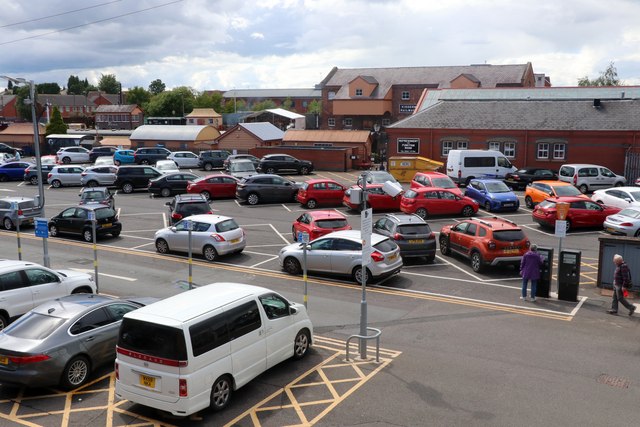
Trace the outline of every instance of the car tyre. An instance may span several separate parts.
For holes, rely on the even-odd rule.
[[[91,369],[89,360],[83,356],[78,356],[71,359],[64,368],[60,384],[64,389],[69,390],[75,389],[80,387],[88,381]]]
[[[586,194],[588,191],[588,186],[585,184],[583,184],[578,187],[578,188],[582,194]]]
[[[112,237],[116,238],[119,237],[119,236],[121,232],[122,231],[115,231],[111,233]]]
[[[8,326],[8,323],[7,316],[3,314],[0,314],[0,330],[2,330]]]
[[[640,228],[635,232],[634,237],[640,237]]]
[[[525,199],[525,204],[527,208],[532,209],[534,208],[534,204],[532,199],[530,196],[526,196]]]
[[[305,166],[300,169],[300,173],[301,175],[305,175],[309,174],[309,168]]]
[[[56,237],[59,235],[59,231],[57,226],[54,224],[53,224],[49,226],[49,233],[51,237]]]
[[[440,250],[443,255],[449,255],[450,253],[449,239],[445,236],[441,236],[443,237],[440,237]]]
[[[130,194],[134,191],[134,187],[131,183],[127,182],[122,185],[122,191],[126,194]]]
[[[487,202],[489,201],[485,202],[484,207],[487,212],[491,212],[491,206],[489,202]]]
[[[88,229],[84,229],[82,235],[84,241],[89,243],[93,242],[93,234],[91,229],[87,228]]]
[[[210,163],[205,163],[203,166],[204,170],[207,171],[211,171],[213,169],[213,165]]]
[[[203,249],[203,255],[207,261],[216,261],[219,257],[219,256],[215,248],[211,245],[206,245]]]
[[[68,157],[63,157],[62,159],[62,163],[67,164],[69,164],[71,161],[72,160]]]
[[[284,270],[288,273],[292,275],[299,275],[302,271],[300,263],[296,258],[290,256],[286,258],[285,259],[283,263]]]
[[[118,160],[114,160],[114,165],[116,166],[120,166],[121,164],[122,163]]]
[[[259,195],[256,193],[252,193],[248,195],[247,200],[248,204],[251,205],[256,205],[259,203],[260,199]]]
[[[164,188],[162,188],[160,193],[162,197],[169,197],[171,194],[171,189],[166,187]]]
[[[35,185],[39,184],[38,183],[38,177],[36,176],[32,176],[29,180],[30,184]]]
[[[146,159],[143,159],[141,162],[142,165],[148,165],[149,163],[150,162]]]
[[[3,221],[3,227],[7,230],[12,230],[14,226],[14,225],[10,218],[9,217],[5,217]]]
[[[98,182],[94,180],[89,180],[91,181],[87,182],[87,187],[94,187],[98,186]]]
[[[416,215],[423,219],[427,219],[428,215],[428,213],[427,209],[423,208],[418,208],[415,213],[416,213]]]
[[[624,185],[623,182],[619,181],[615,183],[614,186],[616,187],[620,187]]]
[[[212,387],[211,394],[210,402],[210,406],[213,411],[221,411],[228,405],[232,395],[233,391],[232,383],[230,377],[227,375],[223,375],[215,381]]]
[[[169,253],[170,251],[167,241],[163,239],[157,239],[155,243],[156,249],[158,253],[165,254]]]
[[[478,273],[482,271],[484,262],[482,258],[482,255],[477,251],[473,251],[471,254],[471,266],[474,272]]]
[[[302,359],[307,353],[309,349],[310,343],[310,335],[308,329],[304,329],[299,331],[296,336],[294,340],[294,353],[293,358],[296,360]]]
[[[352,275],[354,280],[357,284],[362,285],[363,279],[362,271],[362,267],[361,266],[357,266],[354,270]],[[365,269],[366,273],[365,272],[366,276],[365,278],[367,283],[371,283],[371,273],[369,269]]]
[[[4,182],[8,181],[8,179],[7,175],[3,174],[0,174],[0,182]]]
[[[54,180],[51,182],[51,186],[54,188],[60,188],[62,185],[60,181],[58,180]]]
[[[566,222],[566,232],[569,232],[571,228],[571,221],[567,219]]]
[[[297,233],[294,227],[292,227],[292,231],[293,241],[296,242],[297,242]],[[639,231],[640,233],[640,230]]]
[[[274,174],[276,173],[276,169],[272,167],[270,167],[266,169],[266,174]]]
[[[201,191],[200,194],[201,195],[208,201],[211,199],[211,195],[208,191],[204,190],[205,191]]]
[[[470,217],[473,216],[474,212],[474,209],[470,206],[465,206],[462,210],[462,216],[466,217]]]
[[[313,209],[317,207],[317,201],[315,199],[311,199],[307,201],[306,206],[309,209]]]

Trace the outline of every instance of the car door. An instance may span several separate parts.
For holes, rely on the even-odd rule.
[[[334,182],[327,182],[326,184],[327,190],[326,188],[325,204],[340,204],[344,195],[346,188],[339,184]]]
[[[32,309],[34,306],[32,294],[29,288],[29,282],[21,269],[16,271],[0,274],[0,309],[4,310],[12,317],[23,314]]]
[[[585,226],[590,222],[589,218],[590,212],[587,208],[586,201],[575,201],[570,203],[570,208],[568,218],[572,222],[572,227],[576,227]]]
[[[85,353],[89,355],[95,366],[106,362],[113,359],[115,352],[115,346],[117,338],[117,329],[120,323],[115,321],[103,307],[99,307],[86,313],[69,327],[69,334],[75,337],[79,342]]]
[[[89,216],[88,212],[85,208],[77,207],[75,210],[74,214],[70,219],[69,232],[78,234],[82,233]]]
[[[181,167],[190,168],[197,168],[198,166],[198,157],[196,154],[189,152],[185,153],[182,153],[183,157],[181,159],[182,164],[180,165]]]
[[[367,202],[369,207],[375,210],[388,209],[390,204],[390,197],[383,191],[381,187],[372,187],[367,189]]]
[[[300,232],[311,234],[310,226],[311,222],[311,218],[308,213],[304,213],[297,218],[293,225],[294,239],[297,239],[297,233]]]
[[[464,240],[463,238],[467,228],[470,224],[467,222],[463,222],[454,226],[450,229],[449,238],[449,246],[452,250],[465,253],[465,249],[463,244]]]
[[[585,201],[585,209],[588,211],[584,218],[584,226],[589,227],[597,227],[602,225],[605,219],[606,215],[602,206],[595,202],[591,201]]]
[[[457,214],[461,212],[463,205],[460,198],[453,193],[445,190],[439,190],[438,193],[439,198],[438,202],[441,207],[441,214]]]
[[[354,267],[361,264],[362,260],[362,244],[348,239],[336,238],[333,241],[333,245],[331,253],[331,271],[338,274],[350,275]]]
[[[69,182],[67,183],[70,185],[80,185],[81,177],[82,172],[84,172],[84,168],[76,166],[68,168],[70,169],[70,173],[68,177]]]
[[[180,193],[186,191],[186,182],[183,178],[182,174],[174,174],[166,176],[165,181],[165,185],[169,187],[173,193]]]
[[[72,207],[66,209],[57,216],[53,221],[58,228],[59,232],[70,232],[72,228],[73,222],[74,216],[75,218],[76,208]]]
[[[297,332],[294,328],[295,324],[294,316],[291,314],[288,301],[279,295],[273,293],[270,293],[259,296],[259,300],[267,318],[266,323],[266,340],[267,368],[268,369],[291,356],[293,348],[291,344]]]
[[[290,181],[280,177],[272,177],[272,187],[273,193],[277,200],[274,201],[284,202],[292,200],[293,189],[292,188],[293,184]]]
[[[188,252],[188,234],[187,221],[182,220],[177,223],[171,228],[171,233],[167,238],[169,246],[172,250],[183,252]]]
[[[599,178],[600,176],[599,185],[600,188],[604,188],[609,187],[615,185],[617,176],[609,169],[604,167],[599,168]]]
[[[221,197],[226,197],[231,198],[235,197],[235,194],[237,185],[237,181],[233,178],[224,176],[225,177],[220,177],[220,191]]]
[[[309,271],[328,272],[332,271],[331,259],[334,239],[332,238],[321,238],[315,240],[308,245],[307,256],[307,268]]]
[[[27,278],[34,306],[36,306],[50,300],[66,295],[67,292],[65,288],[62,284],[61,278],[53,272],[40,268],[35,267],[25,269],[24,272]]]
[[[466,256],[470,255],[471,248],[475,240],[475,236],[478,228],[477,224],[473,223],[467,223],[464,233],[460,233],[458,236],[458,251]]]
[[[244,384],[264,371],[267,365],[266,333],[266,328],[256,300],[252,300],[225,311],[228,321],[228,327],[231,350],[232,369],[235,382],[238,387]]]
[[[476,181],[471,181],[467,187],[465,191],[465,195],[477,201],[481,204],[484,204],[485,200],[485,195],[481,192],[485,189],[483,183]]]

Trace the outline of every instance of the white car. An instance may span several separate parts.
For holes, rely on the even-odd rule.
[[[68,164],[71,163],[90,163],[90,151],[83,147],[79,146],[74,146],[70,147],[64,147],[59,149],[56,154],[56,159],[58,163]]]
[[[176,163],[172,160],[158,160],[156,163],[155,168],[160,172],[163,174],[174,173],[179,173],[179,169]]]
[[[114,160],[112,156],[99,156],[101,157],[97,157],[94,163],[94,166],[101,166],[99,165],[107,166],[111,166],[115,165]]]
[[[48,174],[47,182],[54,188],[59,188],[63,186],[81,186],[82,173],[85,171],[85,167],[77,166],[57,165]]]
[[[628,207],[640,207],[640,187],[617,187],[598,190],[594,191],[591,199],[599,203],[624,209]]]
[[[10,321],[25,313],[44,302],[73,293],[96,293],[96,287],[92,275],[71,270],[53,270],[31,262],[12,260],[0,260],[0,283],[4,286],[0,292],[0,329],[6,327]]]
[[[168,160],[172,160],[176,163],[179,168],[198,168],[199,157],[195,153],[188,151],[177,151],[171,153],[167,158]]]
[[[616,235],[640,237],[640,208],[636,207],[628,207],[615,214],[607,216],[603,224],[605,232]]]

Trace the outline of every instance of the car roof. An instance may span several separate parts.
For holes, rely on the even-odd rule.
[[[475,178],[470,181],[476,181],[484,183],[499,182],[504,183],[504,181],[498,179],[492,178]]]
[[[420,172],[415,172],[417,173],[413,176],[432,176],[443,177],[447,177],[447,175],[443,173],[435,171],[424,171]]]
[[[566,202],[568,203],[576,201],[586,201],[584,200],[592,201],[589,198],[585,199],[582,194],[581,196],[568,196],[550,197],[544,200],[546,200],[551,201],[556,203],[559,202]]]
[[[337,211],[333,210],[318,210],[314,211],[309,211],[305,213],[309,214],[314,220],[321,219],[335,218],[340,219],[346,219],[345,215]]]
[[[538,180],[540,181],[536,181],[532,184],[544,184],[552,186],[571,186],[572,184],[567,182],[554,180]]]
[[[0,200],[12,202],[13,201],[35,201],[35,199],[34,198],[19,196],[8,196],[0,198]]]
[[[416,223],[421,224],[426,224],[425,220],[417,215],[413,214],[402,214],[390,213],[383,216],[390,219],[400,224]]]
[[[634,186],[622,186],[618,187],[615,187],[600,189],[594,191],[594,193],[598,192],[599,193],[610,190],[620,190],[630,192],[635,192],[640,191],[640,187]]]
[[[41,265],[34,263],[26,261],[14,260],[5,259],[1,259],[0,262],[0,270],[17,268],[30,267],[42,267]]]
[[[335,238],[341,238],[351,240],[360,243],[362,242],[361,230],[342,230],[329,233],[317,239],[330,237]],[[371,236],[371,244],[374,245],[382,241],[387,239],[387,237],[382,235],[373,233]]]
[[[503,218],[495,217],[484,217],[480,218],[469,218],[462,221],[469,222],[478,222],[489,227],[489,228],[496,229],[500,228],[503,229],[520,229],[522,228],[512,221]]]
[[[326,182],[329,182],[338,184],[338,182],[332,179],[324,178],[314,178],[306,181],[306,183],[311,184]]]
[[[228,220],[233,219],[232,217],[210,214],[199,214],[197,215],[192,215],[187,218],[193,221],[204,222],[204,223],[215,224]]]
[[[414,188],[410,190],[420,193],[422,192],[433,191],[447,191],[456,194],[456,192],[451,189],[439,187],[421,187],[417,188]],[[381,184],[377,184],[381,186],[383,185]]]
[[[45,302],[33,309],[34,312],[49,316],[53,316],[68,319],[97,306],[119,300],[117,298],[100,294],[73,294]]]
[[[104,187],[84,187],[81,189],[81,193],[83,193],[93,191],[99,191],[104,192],[108,190],[108,188],[103,186]]]
[[[216,173],[208,175],[201,177],[201,178],[205,179],[222,176],[223,177],[227,177],[235,179],[237,179],[231,175],[225,173],[219,172],[220,173]],[[255,175],[254,175],[252,176],[257,176]]]

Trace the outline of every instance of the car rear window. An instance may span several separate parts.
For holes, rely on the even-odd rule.
[[[554,189],[557,196],[578,196],[582,194],[577,188],[571,185],[566,185],[568,186],[554,186]]]
[[[325,219],[323,220],[319,220],[315,222],[316,226],[320,228],[327,229],[331,229],[340,228],[344,227],[348,225],[346,219]]]
[[[121,324],[118,342],[119,347],[136,352],[155,357],[173,360],[186,360],[187,356],[185,340],[183,330],[181,329],[133,319],[124,318]]]
[[[404,197],[406,198],[413,199],[417,197],[417,192],[416,192],[412,190],[408,190],[404,193]]]
[[[219,232],[224,232],[234,230],[239,228],[238,224],[232,219],[228,219],[216,224],[216,230]]]
[[[64,319],[32,312],[24,316],[2,331],[7,335],[12,336],[17,338],[35,340],[41,340],[47,337],[57,329],[61,325],[64,323]]]
[[[206,213],[210,211],[210,206],[206,203],[183,203],[178,205],[176,211],[180,213],[184,216],[187,216]]]
[[[104,208],[102,209],[95,209],[95,213],[96,219],[104,219],[114,217],[116,214],[114,210],[110,208]]]
[[[493,236],[494,240],[500,241],[513,242],[522,240],[526,238],[524,232],[519,229],[514,230],[506,230],[494,231]]]
[[[33,208],[35,205],[33,200],[26,200],[24,201],[20,201],[18,204],[19,208],[22,209],[26,209]]]
[[[396,249],[397,247],[396,243],[388,239],[385,239],[380,242],[379,243],[374,245],[373,247],[379,251],[385,253],[390,252]]]
[[[434,187],[445,188],[456,188],[455,184],[450,178],[446,177],[440,177],[438,178],[432,178],[432,183]]]
[[[306,189],[310,186],[309,185],[307,182],[303,182],[305,183],[302,183],[300,187],[302,188],[300,189],[306,190],[308,190]]]
[[[640,211],[639,211],[635,209],[624,209],[617,214],[622,215],[629,217],[636,218],[640,218]]]
[[[431,234],[431,230],[428,224],[406,224],[405,225],[401,225],[396,228],[399,234],[406,235],[430,234]]]
[[[541,208],[554,208],[556,207],[556,203],[552,201],[546,200],[537,205]]]

